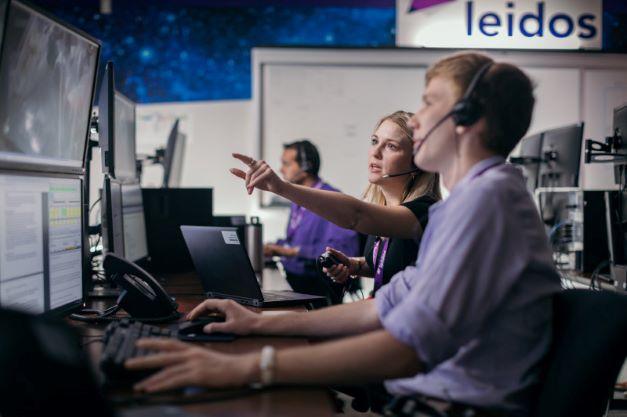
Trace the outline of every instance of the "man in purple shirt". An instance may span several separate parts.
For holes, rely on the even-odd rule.
[[[298,292],[319,295],[326,295],[330,288],[337,293],[334,298],[340,298],[339,289],[325,276],[320,275],[315,261],[325,250],[328,245],[353,256],[357,256],[359,249],[359,242],[357,233],[351,230],[341,228],[299,205],[292,203],[285,239],[281,239],[275,244],[264,244],[264,256],[282,256],[282,262],[286,272],[288,281],[292,288]],[[281,158],[281,173],[286,181],[290,183],[323,190],[334,191],[339,191],[321,180],[318,175],[320,167],[320,159],[318,151],[314,144],[307,140],[300,140],[284,145],[284,153]],[[329,285],[324,285],[319,280],[327,280]]]
[[[179,352],[164,359],[136,359],[126,364],[132,368],[166,367],[135,387],[149,392],[187,385],[238,386],[253,382],[289,384],[361,384],[384,381],[388,394],[415,395],[475,409],[478,415],[530,416],[541,373],[540,365],[551,344],[552,296],[561,289],[544,229],[520,172],[503,161],[529,128],[534,101],[531,81],[519,68],[471,52],[444,58],[428,69],[423,104],[413,118],[415,164],[426,171],[439,172],[450,194],[447,200],[433,205],[416,264],[395,275],[373,300],[367,300],[303,314],[295,313],[271,317],[252,313],[231,301],[206,300],[187,316],[193,318],[210,309],[224,312],[227,321],[208,325],[204,331],[226,331],[241,334],[271,334],[334,337],[341,339],[299,348],[277,350],[271,347],[245,355],[223,355],[171,341],[141,341],[141,347]],[[233,174],[246,179],[246,186],[272,191],[302,205],[304,199],[301,187],[283,183],[265,163],[240,155],[236,156],[251,167],[248,174],[234,169]],[[364,205],[352,225],[357,230],[368,224],[369,233],[375,232],[369,219],[376,213],[382,223],[386,221],[384,209]],[[307,208],[321,215],[329,212],[329,195],[319,189],[317,199]],[[185,365],[189,372],[179,370]]]

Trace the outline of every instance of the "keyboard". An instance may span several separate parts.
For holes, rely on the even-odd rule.
[[[218,316],[202,317],[194,321],[178,323],[170,328],[164,328],[139,322],[126,318],[110,323],[105,330],[103,338],[104,346],[100,362],[100,367],[106,378],[107,382],[128,383],[137,381],[155,372],[156,370],[137,371],[125,369],[124,364],[127,359],[149,355],[155,352],[144,349],[136,348],[136,341],[141,338],[156,337],[177,338],[184,341],[203,342],[229,342],[234,340],[236,336],[229,333],[216,333],[206,334],[201,330],[207,323],[216,322],[223,322],[225,318]]]
[[[177,337],[177,331],[169,329],[134,321],[130,319],[125,318],[117,322],[110,323],[105,330],[103,339],[104,347],[100,362],[100,367],[104,374],[108,382],[133,382],[141,379],[156,371],[155,370],[141,371],[130,371],[124,367],[124,362],[128,359],[135,357],[143,356],[154,353],[145,349],[139,349],[135,346],[137,339],[148,337]]]

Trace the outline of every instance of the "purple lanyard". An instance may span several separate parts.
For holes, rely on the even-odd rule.
[[[375,267],[375,273],[374,278],[375,282],[374,287],[376,289],[380,288],[383,284],[383,269],[386,255],[389,244],[389,238],[383,238],[377,237],[373,250],[373,264]],[[380,244],[382,240],[384,241],[383,246],[379,252]]]
[[[300,206],[295,206],[291,214],[288,227],[287,236],[288,240],[290,240],[298,227],[302,221],[304,215],[306,211],[307,211],[305,207]],[[322,186],[322,182],[320,179],[312,188],[316,189],[320,189]]]

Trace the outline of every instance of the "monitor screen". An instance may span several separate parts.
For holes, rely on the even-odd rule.
[[[579,177],[580,161],[583,133],[583,123],[548,130],[543,133],[541,158],[542,156],[546,161],[540,164],[538,183],[538,187],[577,187]]]
[[[0,173],[0,306],[37,314],[57,309],[82,300],[83,294],[82,205],[81,180],[77,178],[68,178]]]
[[[627,103],[614,109],[613,120],[613,133],[621,138],[621,148],[619,151],[619,153],[627,151]],[[624,161],[620,163],[624,164]]]
[[[128,180],[132,180],[136,178],[136,168],[135,164],[136,154],[135,127],[135,104],[120,93],[115,90],[115,102],[114,106],[115,120],[115,132],[114,137],[115,143],[113,147],[114,156],[115,160],[114,164],[115,170],[114,175],[116,179]]]
[[[9,6],[0,66],[0,161],[82,169],[89,126],[92,99],[99,49],[99,44],[18,1],[12,1]]]
[[[148,250],[142,193],[139,184],[125,184],[121,186],[122,196],[122,210],[124,245],[124,257],[128,260],[135,262],[148,257]]]
[[[183,162],[184,155],[185,153],[186,135],[178,131],[169,171],[167,187],[170,188],[180,187],[182,182]]]

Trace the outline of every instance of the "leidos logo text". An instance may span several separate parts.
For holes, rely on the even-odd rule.
[[[589,13],[584,13],[574,16],[561,12],[548,15],[545,10],[545,2],[537,2],[535,10],[518,15],[513,2],[506,3],[506,12],[503,16],[496,12],[476,13],[475,2],[467,0],[466,7],[466,23],[467,35],[471,36],[476,33],[480,33],[485,36],[492,37],[505,34],[510,37],[520,35],[530,38],[551,36],[557,38],[566,38],[574,34],[581,39],[591,39],[597,35],[597,29],[595,25],[596,16]]]

